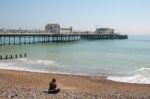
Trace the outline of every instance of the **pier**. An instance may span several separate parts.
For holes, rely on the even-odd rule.
[[[34,44],[41,43],[56,42],[71,42],[80,40],[80,36],[78,35],[61,34],[43,34],[45,33],[41,34],[34,34],[36,33],[30,34],[32,33],[28,34],[23,34],[17,33],[19,34],[0,34],[0,46],[7,45],[14,45],[29,44]]]
[[[58,34],[42,33],[0,33],[0,46],[9,45],[13,45],[30,44],[44,43],[55,42],[72,42],[82,40],[80,39],[87,40],[85,39],[94,40],[99,40],[103,39],[103,40],[107,39],[105,40],[118,39],[127,39],[128,37],[127,35],[111,34],[112,35],[108,34],[109,35],[105,34],[104,35],[100,34]]]
[[[94,40],[102,40],[100,39],[105,40],[118,39],[128,39],[128,36],[126,35],[112,34],[82,34],[80,35],[81,39],[87,39],[91,40],[89,39]]]

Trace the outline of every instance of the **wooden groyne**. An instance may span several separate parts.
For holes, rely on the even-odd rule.
[[[12,55],[14,54],[7,55],[9,54],[4,55],[0,55],[0,60],[4,60],[13,59],[22,58],[26,58],[27,56],[27,54],[25,53],[23,54],[22,53],[18,54]]]
[[[129,37],[126,35],[120,35],[116,34],[110,35],[92,34],[56,34],[40,33],[41,34],[33,33],[23,33],[25,34],[19,33],[1,33],[0,36],[0,46],[7,45],[14,45],[29,44],[45,43],[52,42],[68,42],[79,41],[81,39],[93,39],[91,40],[98,39],[126,39]]]

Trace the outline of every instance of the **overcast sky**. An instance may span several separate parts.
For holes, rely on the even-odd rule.
[[[96,28],[101,27],[113,28],[117,31],[115,32],[120,32],[124,34],[131,34],[150,35],[150,0],[0,0],[0,28],[4,27],[7,28],[17,28],[21,27],[26,29],[30,29],[35,28],[44,29],[44,26],[48,23],[58,23],[63,27],[68,27],[73,26],[74,31],[75,30],[87,30],[94,31]]]

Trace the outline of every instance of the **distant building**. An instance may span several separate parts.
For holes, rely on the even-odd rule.
[[[100,34],[114,34],[114,29],[106,28],[99,28],[97,29],[96,29],[95,33]]]
[[[47,24],[45,27],[45,31],[48,32],[56,34],[60,34],[60,25],[58,24]]]
[[[61,28],[61,32],[59,33],[64,34],[71,34],[73,30],[71,26],[70,28]]]

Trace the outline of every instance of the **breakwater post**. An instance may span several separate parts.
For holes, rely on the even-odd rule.
[[[8,59],[26,58],[27,57],[27,54],[26,53],[22,54],[20,53],[19,55],[18,54],[16,54],[13,56],[13,54],[9,55],[7,53],[6,55],[0,55],[0,60],[7,60]],[[19,57],[18,57],[19,56]]]

